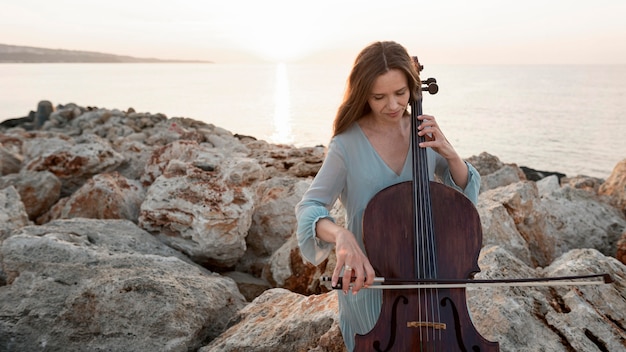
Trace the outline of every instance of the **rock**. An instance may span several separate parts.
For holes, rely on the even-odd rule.
[[[54,110],[52,102],[43,100],[38,103],[36,114],[35,112],[34,128],[37,129],[41,128],[48,119]]]
[[[134,112],[131,107],[127,113],[125,118],[120,118],[113,121],[107,121],[106,124],[112,124],[119,125],[121,128],[128,127],[135,133],[140,133],[149,136],[158,130],[158,126],[164,126],[167,121],[167,116],[159,113],[155,114],[136,112]],[[99,128],[99,125],[94,125],[94,127]]]
[[[517,231],[525,241],[530,253],[530,259],[533,266],[540,265],[538,266],[547,265],[554,258],[556,249],[556,241],[553,235],[547,234],[544,230],[546,225],[540,201],[536,184],[533,182],[525,181],[512,184],[505,187],[500,187],[483,193],[479,195],[479,204],[482,199],[488,199],[495,202],[501,203],[508,213],[515,225]]]
[[[122,163],[124,157],[112,149],[108,142],[95,135],[83,135],[71,140],[65,136],[55,135],[51,138],[42,140],[33,135],[30,139],[26,140],[24,147],[26,159],[24,169],[32,171],[49,171],[59,178],[62,184],[61,193],[62,197],[68,196],[83,185],[87,180],[94,175],[114,170]]]
[[[525,166],[521,166],[520,169],[524,172],[524,176],[525,174],[527,180],[534,181],[538,181],[544,178],[551,176],[556,176],[559,180],[563,179],[566,175],[562,173],[558,172],[550,171],[542,171],[533,169]]]
[[[308,147],[293,149],[289,154],[289,160],[287,160],[285,164],[288,169],[289,174],[299,177],[314,177],[321,167],[325,154],[326,149],[320,145],[315,147]]]
[[[600,187],[599,194],[609,196],[613,204],[622,211],[625,216],[626,214],[626,158],[617,164],[608,179]]]
[[[615,255],[616,242],[626,226],[626,220],[613,208],[600,200],[594,195],[584,190],[573,188],[569,186],[556,187],[548,177],[547,181],[537,183],[529,181],[520,182],[488,191],[480,194],[478,207],[483,225],[485,243],[502,245],[525,262],[529,263],[525,254],[530,253],[530,264],[534,266],[544,266],[550,264],[553,259],[574,248],[594,248],[607,255]],[[497,204],[501,203],[508,216]],[[518,232],[525,244],[520,243]],[[543,193],[539,194],[539,184]]]
[[[140,226],[152,233],[168,245],[186,254],[198,263],[220,270],[227,270],[233,267],[244,254],[246,249],[245,239],[249,229],[255,204],[255,184],[264,177],[262,168],[254,160],[235,156],[228,158],[218,152],[189,141],[173,143],[155,152],[142,179],[146,185],[156,178],[149,187],[144,201],[141,206],[139,221]]]
[[[328,283],[323,283],[321,277],[331,277],[336,264],[336,257],[334,249],[332,249],[327,259],[323,260],[319,265],[315,266],[305,261],[302,257],[298,245],[295,231],[286,243],[273,253],[262,272],[262,277],[272,284],[273,287],[279,287],[286,288],[294,292],[308,295],[325,293],[330,290]],[[331,209],[330,214],[338,225],[345,226],[345,209],[338,200]]]
[[[475,325],[484,337],[490,340],[499,342],[501,351],[619,351],[624,350],[624,315],[626,304],[625,291],[626,267],[612,258],[606,257],[597,251],[588,249],[570,251],[556,260],[548,268],[536,270],[515,259],[510,253],[498,246],[488,246],[481,251],[479,262],[482,271],[476,278],[512,278],[551,277],[608,273],[617,281],[612,284],[586,286],[530,287],[518,287],[474,288],[468,289],[468,303]]]
[[[526,179],[522,170],[514,164],[505,164],[499,160],[499,158],[484,152],[479,155],[468,158],[467,161],[475,167],[481,176],[481,183],[480,192],[484,192],[494,188],[503,187]]]
[[[21,200],[24,205],[30,220],[34,220],[46,212],[59,200],[61,192],[61,181],[52,173],[48,171],[31,171],[25,170],[18,173],[11,174],[0,178],[0,189],[11,185],[15,187],[20,195]]]
[[[251,226],[246,237],[246,252],[237,263],[236,270],[246,272],[258,277],[262,277],[262,273],[270,257],[295,233],[296,220],[292,212],[310,183],[291,176],[278,176],[260,182],[256,191],[256,205],[253,213]]]
[[[325,156],[325,148],[321,146],[313,147],[295,148],[284,145],[271,145],[265,141],[253,140],[248,140],[246,145],[249,150],[249,156],[259,161],[262,166],[267,170],[269,177],[273,177],[278,175],[282,175],[286,172],[293,176],[302,177],[308,177],[315,176],[320,168]]]
[[[24,159],[24,163],[28,163],[35,159],[55,153],[68,150],[76,143],[71,136],[59,132],[39,131],[34,132],[22,133],[12,133],[12,137],[20,141],[20,151],[22,154]]]
[[[482,225],[483,233],[483,246],[498,245],[505,249],[527,265],[532,265],[533,260],[528,243],[518,230],[515,221],[509,213],[506,206],[485,196],[481,198],[477,206]]]
[[[574,188],[567,185],[541,195],[541,206],[536,209],[542,213],[545,220],[545,227],[543,231],[555,240],[555,256],[559,256],[572,249],[581,248],[593,248],[608,256],[615,256],[616,246],[617,241],[622,233],[626,228],[626,220],[619,211],[586,190]]]
[[[568,350],[585,351],[597,350],[606,351],[617,351],[626,350],[626,334],[623,327],[626,322],[626,311],[624,307],[626,294],[626,267],[614,258],[605,256],[593,249],[577,249],[566,253],[541,271],[545,277],[596,274],[604,273],[609,275],[615,280],[612,284],[587,286],[557,286],[550,292],[556,298],[551,301],[552,309],[545,314],[546,321],[567,343]]]
[[[473,165],[477,170],[481,176],[485,176],[493,173],[501,169],[505,164],[496,156],[490,154],[486,152],[479,154],[481,155],[468,157],[467,161]]]
[[[193,141],[176,141],[159,148],[154,149],[145,167],[141,180],[143,184],[147,186],[153,183],[158,177],[162,175],[172,160],[176,160],[186,163],[195,163],[201,165],[200,169],[207,172],[211,167],[214,171],[219,164],[223,161],[225,157],[223,153],[216,149],[201,145]]]
[[[37,219],[39,225],[55,219],[66,219],[78,217],[96,219],[125,219],[138,223],[140,207],[145,197],[145,190],[139,181],[129,180],[115,172],[110,173],[102,173],[94,176],[70,196],[61,200],[44,216]]]
[[[623,263],[624,264],[626,264],[626,230],[621,236],[617,243],[616,259]]]
[[[297,293],[308,295],[328,292],[330,289],[326,286],[322,284],[320,279],[323,275],[330,277],[335,266],[336,260],[332,255],[319,265],[315,266],[303,260],[298,247],[297,239],[294,235],[280,248],[272,255],[262,273],[262,277],[270,283],[274,287],[281,287]]]
[[[467,303],[476,329],[488,340],[498,342],[502,351],[517,351],[521,350],[530,351],[559,351],[559,336],[545,326],[541,318],[541,308],[548,305],[543,294],[535,287],[522,288],[516,287],[477,287],[467,289]],[[531,278],[539,276],[535,270],[519,260],[503,248],[498,246],[485,246],[481,252],[478,261],[481,271],[474,278],[481,279]]]
[[[0,176],[6,175],[19,172],[21,168],[22,159],[20,155],[12,152],[3,146],[3,144],[0,144]]]
[[[239,312],[234,324],[218,338],[199,350],[199,352],[258,351],[288,352],[297,351],[341,352],[346,351],[337,324],[337,302],[334,292],[323,295],[302,296],[284,289],[272,289],[265,292],[246,307]]]
[[[0,188],[0,246],[3,240],[8,237],[12,230],[21,228],[30,224],[24,205],[21,201],[20,196],[16,189],[12,186]],[[2,267],[0,265],[0,272],[2,271]]]
[[[232,280],[209,272],[191,263],[180,254],[164,245],[128,221],[74,219],[54,222],[43,226],[24,227],[3,242],[0,248],[0,263],[7,277],[7,285],[0,287],[0,349],[4,351],[83,351],[87,350],[128,351],[178,351],[195,350],[218,336],[238,309],[243,308],[244,300]]]
[[[559,179],[556,175],[552,175],[544,178],[536,182],[537,189],[540,196],[547,195],[553,192],[557,192],[561,187]]]
[[[497,171],[481,177],[481,181],[480,192],[484,192],[488,190],[509,185],[515,183],[519,182],[524,179],[520,177],[520,169],[513,165],[505,165]]]
[[[32,130],[34,126],[35,112],[31,111],[27,116],[23,117],[11,118],[4,120],[0,122],[0,127],[7,128],[13,128],[17,127],[21,128],[25,130]]]
[[[263,256],[268,257],[284,244],[291,236],[295,231],[297,226],[295,217],[293,211],[297,203],[301,200],[304,193],[308,189],[309,183],[293,177],[275,177],[260,183],[257,187],[257,197],[259,205],[255,209],[253,216],[252,221],[246,240],[249,249],[254,252],[258,256]]]
[[[248,301],[253,301],[256,297],[260,296],[263,292],[271,288],[270,284],[265,280],[256,277],[246,273],[237,271],[225,272],[224,275],[234,280],[239,290],[246,299]]]
[[[560,180],[563,186],[568,185],[574,188],[585,190],[593,194],[597,194],[601,185],[606,181],[602,179],[594,177],[582,176],[577,176],[573,177],[566,177]]]
[[[174,142],[180,140],[187,140],[196,142],[201,143],[205,141],[205,137],[201,134],[197,133],[192,133],[180,126],[175,122],[168,122],[168,128],[156,129],[154,131],[146,140],[146,143],[150,145],[166,145]]]
[[[114,170],[126,178],[132,180],[140,180],[155,148],[155,147],[146,145],[138,141],[124,139],[120,139],[118,143],[113,145],[116,151],[121,154],[124,158],[123,162]]]

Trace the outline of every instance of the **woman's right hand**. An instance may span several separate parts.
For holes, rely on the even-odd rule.
[[[315,233],[317,237],[327,242],[335,243],[336,261],[336,266],[332,276],[331,283],[333,287],[337,285],[341,273],[343,268],[342,289],[346,295],[350,289],[354,295],[362,288],[372,285],[374,281],[375,273],[368,259],[357,242],[354,234],[345,228],[338,225],[328,218],[324,218],[317,221]]]
[[[340,228],[336,234],[335,239],[336,265],[332,277],[332,285],[336,286],[339,277],[343,268],[342,288],[345,295],[350,291],[356,295],[361,288],[366,288],[373,284],[375,273],[368,259],[359,246],[353,233],[344,228]]]

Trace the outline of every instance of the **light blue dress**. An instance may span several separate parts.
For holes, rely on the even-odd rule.
[[[322,166],[302,200],[296,205],[296,214],[298,223],[297,234],[299,247],[304,258],[316,266],[328,257],[333,245],[323,241],[316,237],[315,229],[317,221],[323,218],[328,218],[334,221],[329,212],[336,200],[340,200],[346,211],[346,226],[352,232],[363,250],[362,231],[362,218],[364,210],[372,197],[381,190],[389,186],[412,179],[412,159],[410,150],[400,175],[396,174],[381,158],[356,122],[349,129],[331,140],[326,157]],[[382,290],[362,289],[357,295],[338,293],[340,329],[349,352],[354,350],[354,334],[365,334],[373,328],[380,313],[382,302]],[[455,185],[451,177],[446,160],[434,151],[427,149],[430,179],[434,180],[434,174],[438,175],[444,183],[462,192],[475,204],[477,200],[480,186],[480,176],[474,167],[467,163],[469,172],[468,184],[464,190]]]

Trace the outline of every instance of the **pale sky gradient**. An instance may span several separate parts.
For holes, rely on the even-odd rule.
[[[375,40],[396,40],[422,61],[434,64],[626,64],[626,0],[532,0],[518,1],[496,0],[410,0],[404,1],[382,0],[317,0],[304,2],[295,0],[179,0],[175,1],[133,0],[0,0],[0,43],[60,49],[96,51],[122,55],[168,59],[196,59],[227,62],[319,60],[327,62],[350,63],[361,48]]]

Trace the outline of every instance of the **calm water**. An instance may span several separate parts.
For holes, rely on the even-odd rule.
[[[302,146],[328,144],[333,118],[342,95],[349,66],[307,65],[141,64],[0,64],[0,120],[27,115],[30,110],[35,110],[38,100],[50,100],[54,105],[72,102],[82,105],[125,110],[131,107],[140,112],[163,113],[170,117],[182,116],[208,122],[237,133],[250,135],[273,142]],[[617,163],[626,157],[626,119],[622,116],[626,111],[626,66],[487,66],[427,65],[422,77],[435,77],[441,86],[438,95],[424,97],[424,111],[437,117],[446,135],[464,158],[485,151],[498,156],[501,160],[538,169],[563,172],[571,176],[581,174],[606,178]]]

